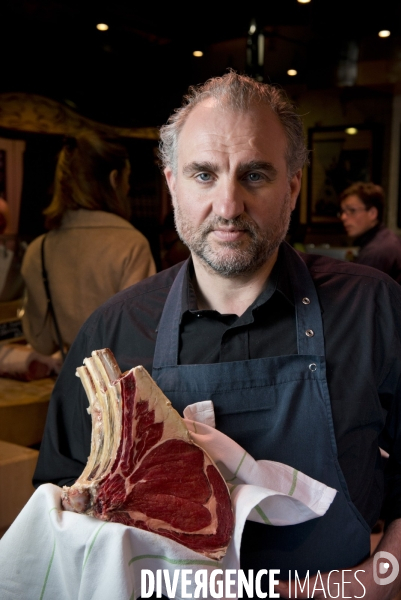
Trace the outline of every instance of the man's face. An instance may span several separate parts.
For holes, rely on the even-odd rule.
[[[351,237],[358,237],[362,235],[378,223],[378,213],[377,208],[372,207],[368,210],[358,195],[349,195],[341,203],[341,219],[347,234]]]
[[[288,229],[291,212],[294,208],[300,187],[301,174],[300,170],[289,182],[285,156],[287,140],[283,129],[275,114],[267,107],[256,106],[244,113],[216,107],[213,100],[208,100],[195,107],[188,117],[179,136],[176,175],[168,167],[165,172],[173,201],[177,229],[180,236],[190,249],[194,258],[223,276],[229,277],[256,271],[275,254]]]

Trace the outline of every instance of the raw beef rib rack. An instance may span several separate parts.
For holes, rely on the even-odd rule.
[[[92,358],[86,358],[77,371],[89,399],[92,428],[91,452],[85,469],[73,486],[63,488],[62,503],[64,509],[154,532],[172,539],[195,551],[214,559],[220,559],[225,555],[233,530],[233,516],[229,494],[225,481],[207,453],[193,442],[184,422],[144,368],[140,365],[122,374],[111,351],[104,349],[92,352]]]

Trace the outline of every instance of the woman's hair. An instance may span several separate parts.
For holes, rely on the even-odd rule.
[[[119,189],[118,184],[116,191],[112,186],[110,180],[110,173],[114,170],[118,171],[117,182],[121,177],[122,173],[128,164],[128,154],[125,148],[112,139],[104,137],[92,131],[80,133],[76,138],[67,138],[58,158],[55,174],[53,199],[50,204],[44,211],[46,219],[46,228],[51,229],[59,227],[64,213],[68,210],[76,210],[81,208],[89,210],[100,210],[116,214],[126,219],[130,218],[130,210],[128,198]]]

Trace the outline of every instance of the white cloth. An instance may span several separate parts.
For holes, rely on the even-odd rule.
[[[235,531],[226,555],[221,561],[211,560],[173,541],[156,534],[114,523],[100,521],[88,516],[62,511],[60,504],[61,489],[51,484],[42,485],[34,494],[0,542],[0,596],[1,600],[115,600],[133,600],[141,596],[141,570],[168,570],[173,582],[174,572],[178,572],[177,588],[173,596],[181,599],[181,579],[184,568],[193,571],[186,578],[192,583],[185,589],[192,598],[196,587],[194,573],[198,570],[206,570],[209,576],[216,569],[239,569],[239,557],[241,537],[246,518],[272,525],[285,525],[303,522],[324,515],[337,492],[284,464],[268,461],[256,461],[231,439],[215,429],[212,402],[206,401],[189,406],[185,411],[186,423],[195,442],[205,449],[221,469],[229,484],[235,518]],[[169,595],[164,584],[161,592]]]

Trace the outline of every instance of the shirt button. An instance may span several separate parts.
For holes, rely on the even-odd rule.
[[[307,329],[305,332],[306,336],[309,337],[313,337],[314,335],[314,331],[311,329]]]
[[[302,300],[302,302],[305,306],[306,305],[310,304],[310,299],[306,297],[305,296]]]
[[[198,317],[202,317],[202,314],[201,313],[197,313],[196,316]]]

